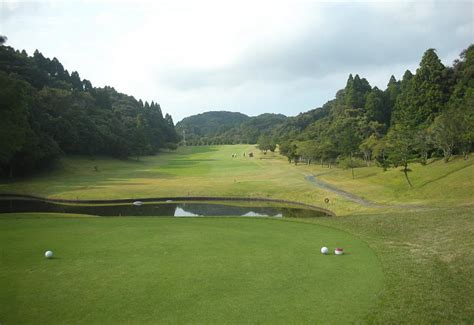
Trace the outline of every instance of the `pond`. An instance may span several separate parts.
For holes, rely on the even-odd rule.
[[[283,205],[271,204],[268,202],[258,202],[237,201],[227,202],[223,201],[213,202],[147,202],[139,205],[135,205],[131,202],[118,204],[65,204],[33,199],[4,199],[0,201],[0,213],[25,212],[51,212],[62,213],[83,214],[101,216],[139,216],[188,217],[211,216],[228,216],[294,218],[296,217],[301,218],[330,216],[328,212],[314,208],[293,206],[287,204]]]

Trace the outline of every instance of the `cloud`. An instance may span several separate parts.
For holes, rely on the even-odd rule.
[[[265,39],[261,39],[239,56],[238,62],[221,67],[213,68],[168,67],[162,75],[157,75],[157,81],[173,85],[185,91],[194,88],[207,87],[211,85],[234,87],[252,81],[258,80],[278,83],[303,78],[321,78],[330,74],[346,71],[357,73],[362,69],[400,64],[410,64],[420,59],[424,50],[435,46],[441,54],[454,49],[460,52],[459,46],[467,46],[472,33],[472,16],[469,11],[471,3],[460,3],[458,7],[443,3],[422,2],[402,5],[391,3],[370,5],[366,4],[345,4],[343,9],[340,4],[315,3],[307,7],[307,13],[301,18],[307,21],[306,29],[300,33],[291,37],[281,39],[277,42],[269,42]],[[314,12],[319,19],[313,19]]]
[[[276,112],[291,115],[321,105],[334,96],[336,91],[344,86],[349,73],[357,73],[367,78],[371,84],[383,89],[392,73],[399,78],[407,67],[414,71],[424,51],[434,47],[447,65],[474,39],[473,1],[373,1],[369,2],[319,1],[196,1],[165,1],[110,2],[61,2],[54,4],[35,4],[33,9],[20,2],[22,8],[9,11],[1,33],[9,37],[9,44],[18,48],[27,48],[28,53],[38,47],[46,56],[57,56],[69,70],[78,70],[83,78],[91,80],[94,85],[111,85],[138,98],[160,102],[164,110],[170,112],[176,121],[187,115],[211,109],[239,110],[249,114]]]

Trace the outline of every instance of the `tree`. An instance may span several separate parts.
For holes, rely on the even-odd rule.
[[[437,117],[431,126],[430,131],[433,141],[437,147],[443,151],[444,158],[444,162],[447,163],[452,155],[454,150],[458,135],[457,134],[457,126],[454,121],[448,114],[442,114]]]
[[[367,96],[365,107],[365,113],[369,121],[376,121],[380,123],[385,125],[385,128],[388,128],[390,121],[391,112],[390,111],[390,106],[386,103],[385,99],[385,95],[383,91],[382,91],[376,87],[374,87],[371,92]]]
[[[0,112],[1,116],[0,123],[0,165],[10,165],[10,176],[12,176],[12,169],[10,163],[15,154],[21,150],[27,140],[27,134],[30,127],[27,120],[29,100],[27,94],[27,83],[9,78],[6,73],[0,71]]]
[[[84,90],[82,81],[81,80],[78,72],[76,71],[71,72],[70,81],[74,90],[80,90],[80,91]]]
[[[263,151],[264,154],[266,154],[269,149],[272,152],[274,152],[276,148],[276,144],[270,136],[266,135],[261,135],[258,140],[257,143],[258,144],[257,146],[259,150]]]
[[[296,166],[300,157],[298,153],[298,146],[293,142],[289,141],[285,141],[281,143],[280,142],[279,148],[280,154],[281,154],[287,157],[289,163],[290,164],[293,160]]]
[[[371,90],[371,86],[365,78],[360,78],[358,74],[353,78],[351,73],[348,79],[346,86],[344,90],[344,104],[348,107],[354,109],[362,108],[365,106],[365,102],[367,95]]]
[[[411,88],[411,83],[413,79],[413,75],[410,70],[406,70],[404,74],[400,83],[400,92],[396,99],[392,113],[391,118],[391,126],[401,121],[409,119],[410,115],[410,111],[407,107],[410,105],[409,92]]]
[[[395,106],[396,100],[399,95],[401,90],[400,86],[400,82],[396,80],[396,78],[392,75],[387,86],[386,90],[384,91],[385,97],[385,101],[387,112],[390,112],[390,116],[391,118],[391,113],[393,110]],[[390,121],[390,117],[387,122],[388,125]]]
[[[445,68],[438,57],[434,49],[428,49],[424,54],[415,75],[407,82],[405,82],[405,75],[402,84],[402,90],[395,106],[395,114],[396,122],[411,120],[413,124],[418,125],[422,124],[426,127],[431,124],[437,114],[441,112],[447,101]]]
[[[371,136],[367,138],[359,145],[359,149],[363,154],[364,160],[365,160],[368,167],[369,167],[372,160],[373,151],[378,144],[378,140],[375,134],[372,134]]]
[[[346,110],[344,115],[337,116],[338,118],[334,120],[329,130],[332,136],[331,138],[332,142],[340,152],[343,155],[350,158],[350,164],[352,176],[353,180],[355,178],[354,173],[354,163],[353,159],[358,150],[361,140],[358,124],[357,111],[355,110]]]
[[[143,155],[147,147],[147,140],[145,134],[145,122],[142,115],[140,113],[136,118],[136,122],[133,137],[133,151],[135,155],[137,160],[139,160],[139,157]]]
[[[471,149],[474,139],[474,62],[474,44],[472,44],[460,54],[460,59],[455,61],[453,69],[454,71],[455,85],[449,101],[448,108],[456,112],[458,124],[458,141],[457,145],[458,149],[463,155],[466,160]]]
[[[168,112],[165,116],[165,120],[169,126],[173,127],[174,129],[174,123],[172,118],[170,114],[169,116]]]
[[[414,140],[414,135],[415,131],[406,126],[401,124],[397,124],[391,128],[387,135],[386,141],[386,148],[390,162],[394,165],[394,167],[402,166],[405,177],[410,187],[414,187],[413,186],[408,176],[408,172],[410,171],[408,167],[409,162],[413,159]]]
[[[0,35],[0,46],[4,44],[5,44],[8,39],[6,36],[2,35]]]
[[[336,158],[338,154],[338,152],[334,145],[331,141],[330,139],[326,139],[319,143],[318,147],[320,154],[321,167],[322,167],[324,162],[327,162],[329,168],[331,168],[332,163]]]
[[[429,129],[422,126],[417,128],[414,134],[414,150],[415,150],[419,153],[420,157],[420,162],[422,165],[426,165],[428,157],[429,152],[433,149],[431,137],[429,133]]]
[[[91,92],[91,94],[94,90],[90,81],[86,79],[85,78],[82,82],[82,88],[85,90],[83,91]]]
[[[473,123],[472,114],[470,116],[464,112],[458,107],[453,107],[438,116],[430,127],[430,131],[432,139],[436,146],[443,151],[444,161],[446,164],[452,155],[456,147],[459,147],[460,151],[465,155],[470,151],[469,148],[473,140],[472,133],[473,135],[472,127]]]
[[[297,146],[296,154],[306,161],[308,165],[315,159],[319,158],[321,153],[320,153],[317,141],[313,140],[309,140],[307,141],[299,142]]]
[[[389,166],[389,163],[387,155],[387,150],[388,146],[385,138],[383,139],[379,139],[373,148],[372,154],[375,158],[376,156],[377,161],[383,169],[383,171],[386,171]]]

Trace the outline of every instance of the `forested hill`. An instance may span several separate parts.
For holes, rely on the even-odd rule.
[[[361,158],[368,165],[374,160],[384,168],[391,166],[403,166],[407,179],[408,164],[415,161],[425,163],[430,156],[443,156],[446,163],[453,154],[462,154],[466,158],[473,148],[474,136],[474,45],[470,45],[451,66],[444,66],[433,49],[428,49],[423,55],[415,73],[407,70],[400,81],[392,76],[384,90],[371,86],[365,78],[350,75],[344,88],[337,92],[335,99],[328,102],[320,108],[289,119],[283,126],[275,127],[272,134],[273,141],[280,143],[280,152],[296,163],[302,160],[309,162],[313,160],[331,162],[343,162],[344,165],[354,167],[356,163],[354,158]]]
[[[108,155],[118,157],[138,156],[146,154],[153,154],[162,148],[176,148],[179,138],[170,115],[163,116],[160,106],[154,102],[148,103],[118,92],[112,87],[98,88],[93,86],[89,80],[81,79],[78,72],[68,72],[57,58],[45,58],[37,49],[31,57],[24,51],[19,51],[0,43],[0,175],[13,176],[26,173],[48,164],[62,154]]]
[[[470,45],[451,66],[444,66],[434,49],[429,49],[423,54],[418,68],[414,73],[407,70],[400,81],[391,76],[385,89],[371,86],[368,80],[358,75],[350,75],[344,88],[338,91],[334,98],[322,106],[294,117],[285,117],[281,115],[267,114],[245,119],[241,124],[236,123],[226,124],[225,118],[211,125],[206,118],[189,117],[176,125],[181,130],[186,130],[188,139],[187,144],[195,145],[245,143],[253,143],[258,142],[262,150],[273,150],[278,142],[282,154],[295,163],[302,160],[309,162],[314,160],[330,162],[343,162],[347,166],[356,166],[355,158],[363,159],[368,166],[374,159],[385,168],[389,166],[404,166],[405,175],[409,164],[414,161],[425,163],[430,156],[443,156],[447,162],[453,154],[463,154],[466,158],[473,148],[474,136],[474,45]],[[201,115],[205,117],[213,116],[213,111]]]
[[[191,145],[227,144],[246,143],[256,143],[259,137],[263,134],[271,132],[276,126],[281,125],[286,119],[286,115],[266,113],[254,117],[250,117],[241,113],[222,111],[212,111],[188,117],[177,123],[176,128],[181,135],[185,132],[186,144]]]
[[[220,111],[212,111],[190,116],[185,118],[176,124],[176,130],[182,134],[184,130],[187,144],[201,144],[201,138],[211,139],[239,126],[243,122],[250,118],[246,115],[238,112]],[[202,140],[204,144],[206,140]]]

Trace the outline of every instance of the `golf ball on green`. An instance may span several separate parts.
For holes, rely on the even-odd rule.
[[[45,255],[45,257],[49,259],[53,257],[53,252],[48,250],[49,251],[46,251],[44,255]]]
[[[321,253],[324,254],[328,254],[329,251],[327,247],[322,247],[321,249]]]

